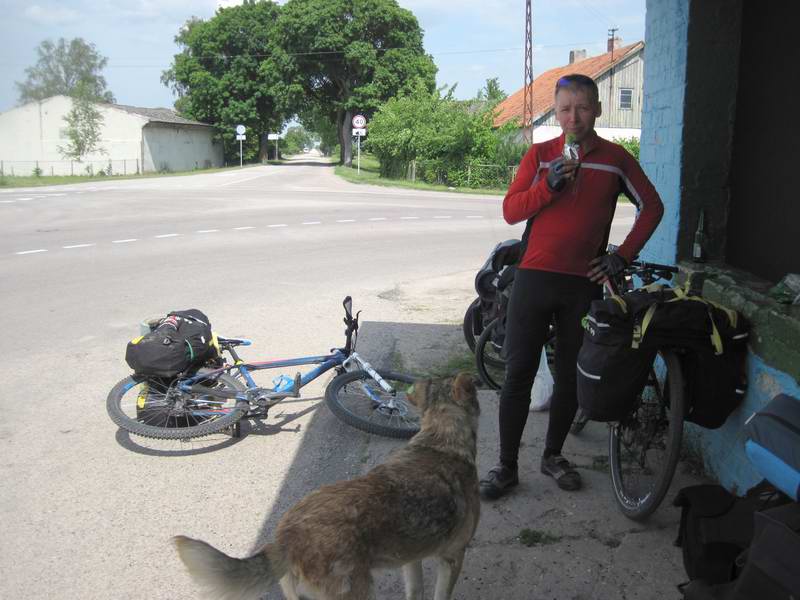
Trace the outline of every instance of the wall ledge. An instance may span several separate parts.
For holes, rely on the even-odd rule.
[[[791,376],[800,384],[800,306],[780,304],[767,295],[774,284],[724,263],[697,263],[682,261],[678,265],[681,272],[681,282],[689,280],[691,289],[700,293],[707,299],[738,311],[751,321],[750,347],[768,365]]]

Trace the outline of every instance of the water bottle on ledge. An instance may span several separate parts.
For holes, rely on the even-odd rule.
[[[705,240],[704,225],[704,220],[705,210],[701,208],[697,228],[694,234],[694,238],[692,248],[692,261],[698,263],[702,263],[706,262]]]

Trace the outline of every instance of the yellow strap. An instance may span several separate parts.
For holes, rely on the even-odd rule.
[[[638,348],[651,322],[658,305],[655,303],[648,307],[642,320],[641,324],[634,324],[632,343],[632,348]]]
[[[221,355],[222,354],[221,349],[219,343],[217,334],[212,331],[212,336],[209,345],[215,349],[217,355]]]
[[[130,343],[135,345],[136,344],[137,344],[142,340],[144,336],[139,336],[139,337],[132,339]]]
[[[619,304],[622,309],[623,313],[627,313],[628,312],[628,308],[626,303],[622,297],[616,294],[614,294],[610,296],[610,298]]]

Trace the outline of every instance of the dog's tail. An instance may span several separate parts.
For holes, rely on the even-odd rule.
[[[254,556],[242,559],[233,558],[216,549],[205,542],[177,535],[173,540],[181,559],[186,566],[191,576],[201,585],[208,596],[222,600],[256,600],[262,597],[269,586],[281,578],[289,568],[283,555],[275,543],[269,544]]]

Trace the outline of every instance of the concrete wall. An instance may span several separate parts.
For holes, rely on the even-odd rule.
[[[58,150],[58,146],[65,146],[67,142],[65,117],[72,107],[71,99],[64,96],[57,96],[37,102],[33,102],[0,114],[0,158],[3,162],[3,171],[7,174],[28,175],[38,165],[44,174],[83,174],[86,167],[91,165],[95,173],[112,161],[112,170],[121,173],[124,169],[130,173],[136,172],[137,162],[141,155],[141,128],[147,122],[144,118],[129,114],[107,105],[97,105],[103,117],[101,146],[106,152],[95,152],[85,157],[82,163],[65,159]]]
[[[172,172],[223,166],[223,148],[221,143],[213,141],[213,131],[210,127],[192,126],[162,123],[151,123],[143,128],[143,146],[144,172],[166,171]]]

